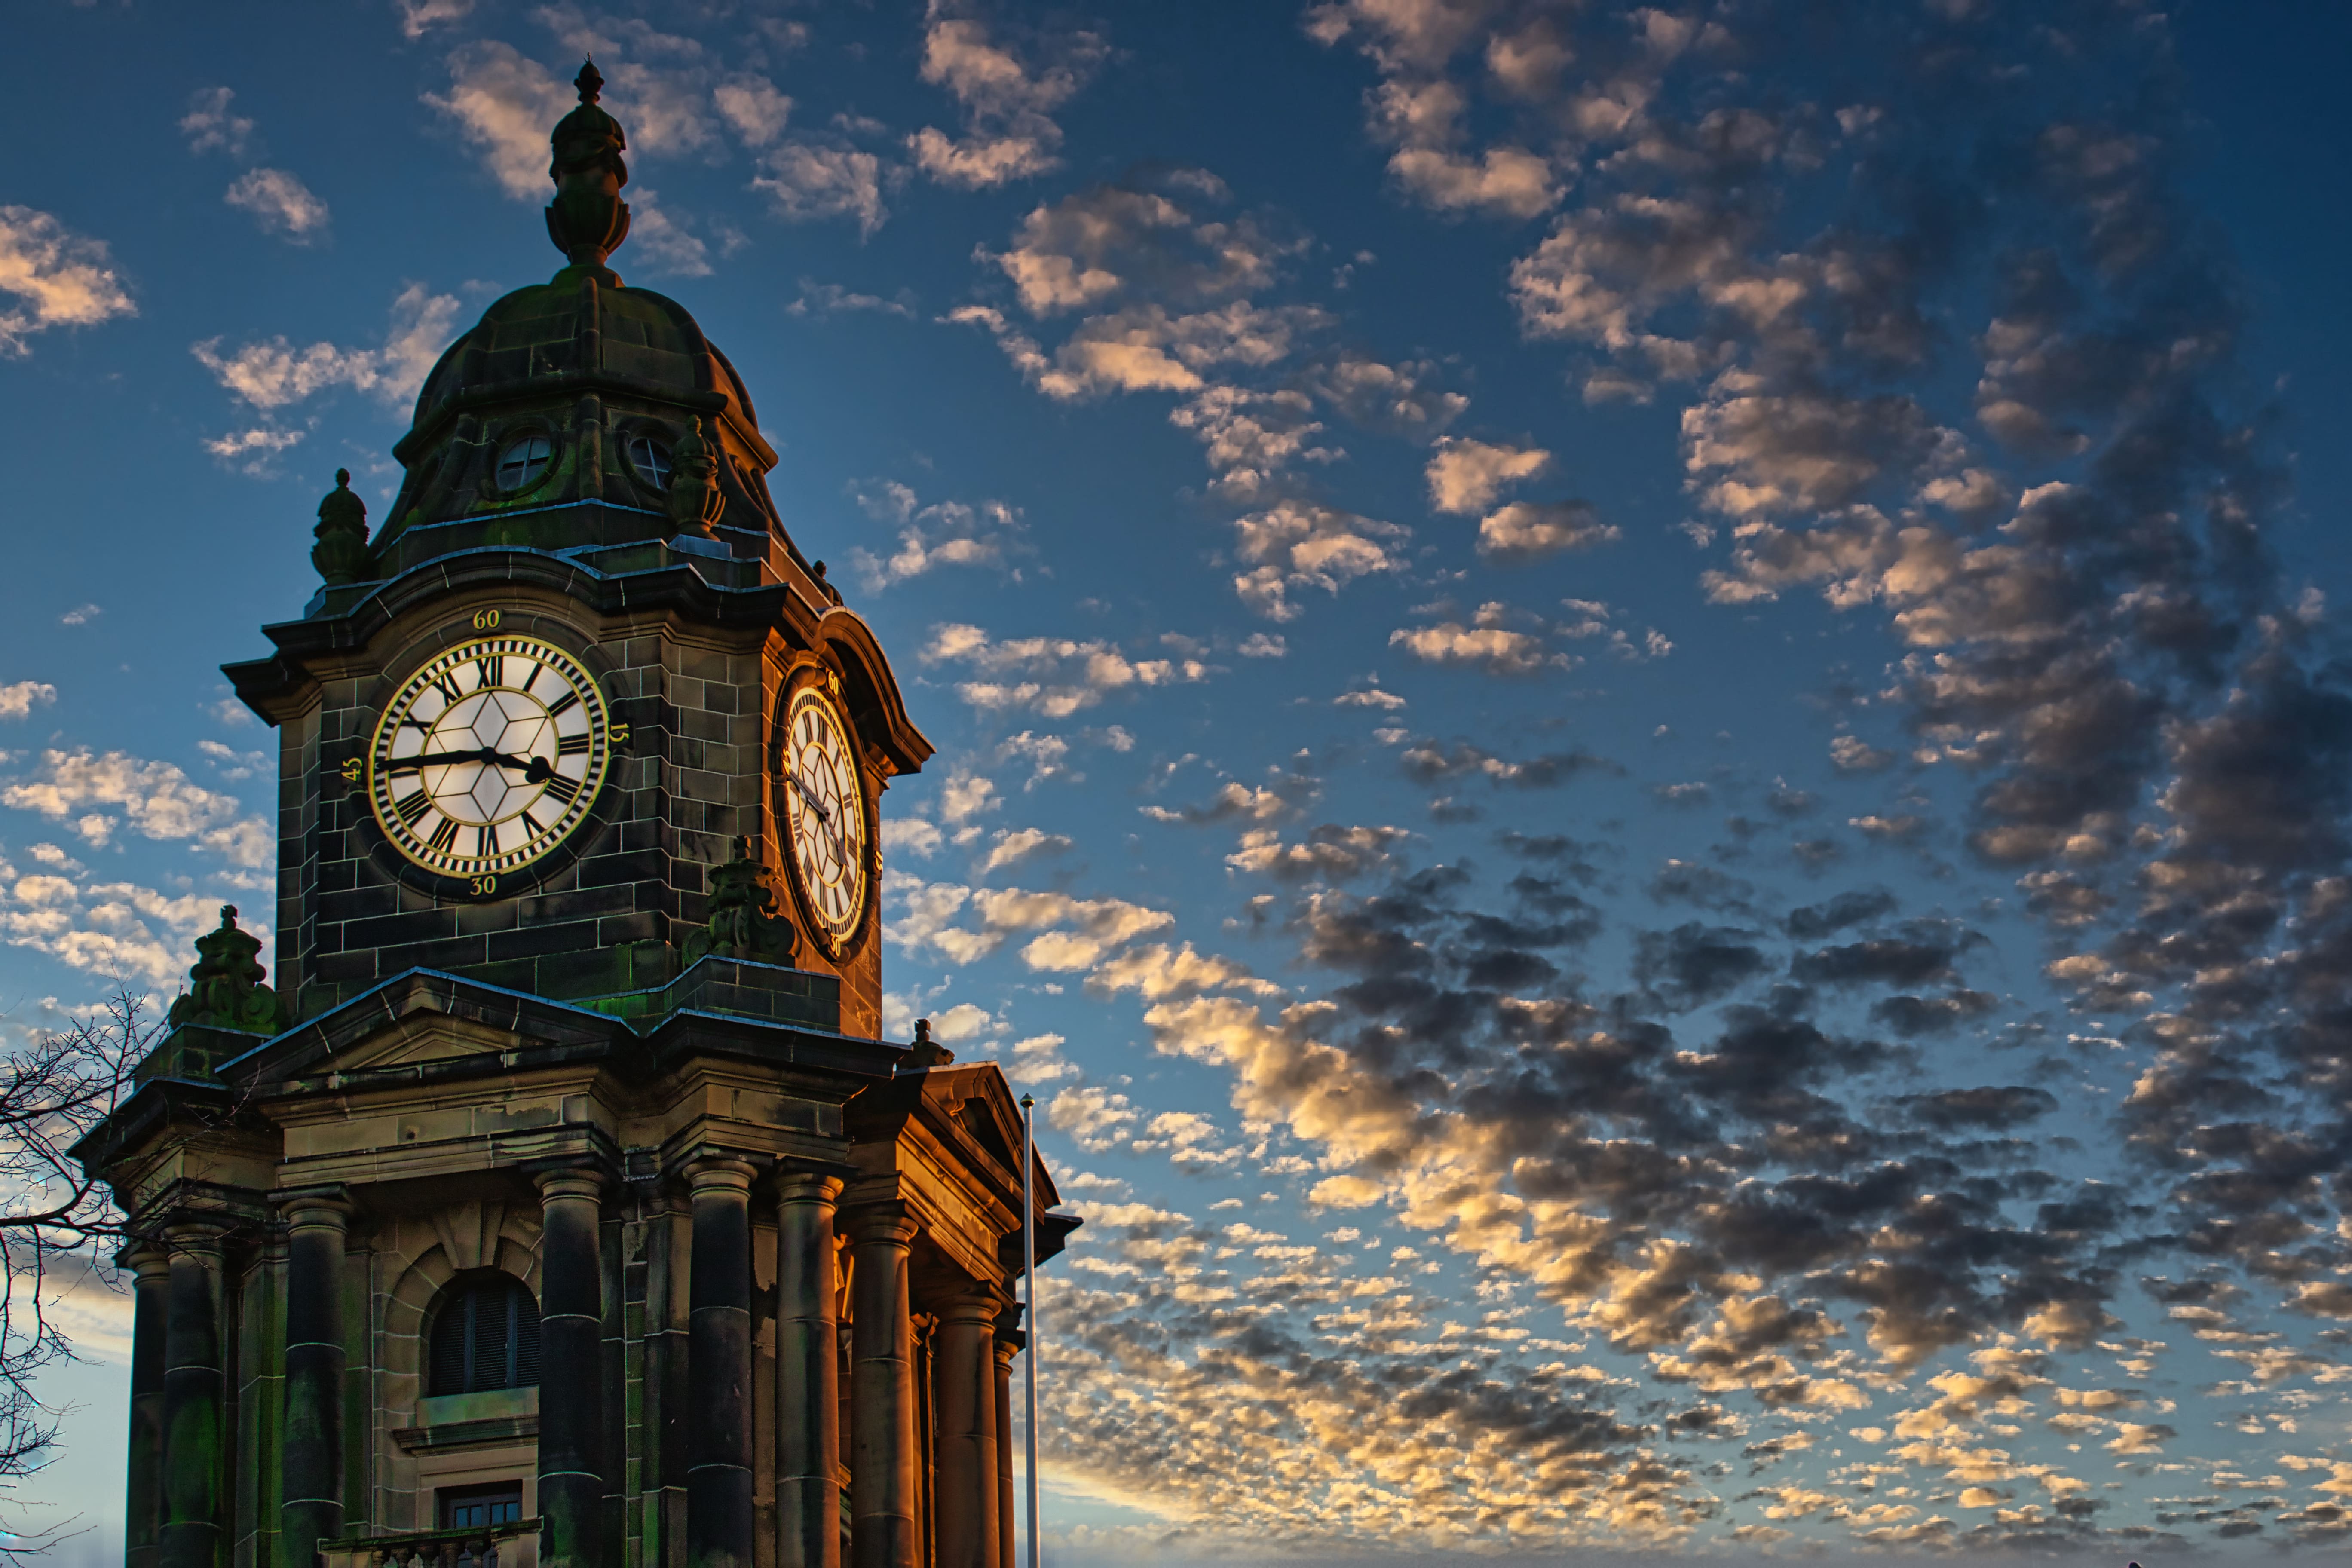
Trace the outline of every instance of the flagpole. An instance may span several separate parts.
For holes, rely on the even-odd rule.
[[[1025,1350],[1024,1363],[1025,1384],[1026,1491],[1028,1525],[1027,1568],[1039,1568],[1039,1527],[1036,1371],[1040,1338],[1034,1279],[1035,1253],[1034,1187],[1034,1096],[1024,1094],[1019,1101],[1024,1124],[1022,1168]]]

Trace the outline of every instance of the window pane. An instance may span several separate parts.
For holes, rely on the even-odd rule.
[[[497,469],[497,479],[500,488],[510,492],[523,489],[537,481],[546,470],[551,453],[551,445],[545,437],[531,435],[510,443],[500,456]]]

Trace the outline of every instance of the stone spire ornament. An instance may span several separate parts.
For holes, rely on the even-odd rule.
[[[331,587],[357,582],[367,563],[367,511],[363,500],[349,489],[349,469],[336,470],[336,489],[326,495],[320,504],[311,557],[314,566]]]
[[[713,530],[725,507],[724,498],[717,480],[717,447],[707,419],[698,417],[673,452],[673,468],[665,507],[678,535],[707,540],[715,539]]]
[[[797,952],[798,938],[790,921],[777,912],[777,900],[764,866],[751,858],[748,837],[739,836],[733,842],[734,859],[711,868],[707,927],[690,935],[683,956],[688,963],[707,955],[790,966]]]
[[[630,226],[630,209],[618,196],[629,176],[622,155],[626,141],[620,123],[597,105],[604,79],[589,59],[575,79],[581,104],[555,126],[551,137],[552,158],[550,174],[558,190],[554,201],[544,210],[550,237],[572,266],[604,271],[605,260],[623,242]]]
[[[189,990],[174,1000],[167,1019],[171,1026],[194,1026],[268,1035],[281,1027],[279,1000],[264,982],[266,971],[257,959],[262,942],[237,927],[236,906],[222,905],[220,927],[194,940],[199,957],[190,973]]]

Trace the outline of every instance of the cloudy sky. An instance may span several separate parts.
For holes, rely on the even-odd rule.
[[[754,389],[782,515],[881,633],[939,757],[885,801],[890,1005],[1038,1095],[1044,1143],[1087,1227],[1045,1294],[1047,1499],[1066,1563],[1251,1550],[1767,1552],[2336,1545],[2351,1531],[2352,679],[2343,631],[2347,374],[2344,20],[2315,6],[1979,0],[1354,0],[1212,6],[673,4],[648,16],[462,0],[194,7],[36,0],[16,8],[0,221],[0,442],[13,498],[0,657],[0,999],[20,1030],[86,1009],[113,984],[166,995],[224,898],[266,910],[269,738],[215,674],[309,596],[311,515],[339,465],[381,510],[415,384],[448,339],[501,291],[547,277],[545,134],[591,48],[629,135],[635,228],[616,269],[688,304]],[[68,1458],[44,1486],[112,1526],[121,1390],[110,1308],[91,1300]]]

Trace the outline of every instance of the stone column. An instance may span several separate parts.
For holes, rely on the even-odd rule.
[[[751,1363],[751,1279],[749,1189],[757,1168],[740,1156],[713,1155],[695,1159],[686,1170],[692,1204],[688,1350],[688,1568],[751,1568],[754,1542],[754,1479],[752,1471]]]
[[[1014,1495],[1014,1467],[1010,1389],[1012,1363],[1023,1346],[1024,1339],[1020,1327],[1022,1308],[1017,1303],[1005,1308],[995,1320],[992,1340],[998,1494],[998,1542],[1000,1568],[1014,1568],[1017,1531]]]
[[[843,1183],[829,1176],[786,1172],[778,1182],[777,1448],[778,1568],[840,1568],[838,1374],[837,1325],[835,1321],[835,1205]]]
[[[600,1237],[602,1173],[588,1167],[562,1167],[536,1173],[542,1203],[541,1269],[541,1342],[538,1499],[543,1522],[541,1568],[604,1568],[603,1393],[599,1370],[602,1364],[603,1285]]]
[[[917,1568],[921,1533],[914,1513],[917,1492],[916,1396],[908,1277],[910,1243],[918,1226],[893,1205],[854,1211],[848,1223],[854,1248],[853,1280],[852,1451],[853,1568]]]
[[[131,1370],[131,1403],[126,1482],[127,1499],[125,1537],[126,1568],[157,1568],[159,1553],[160,1503],[170,1267],[168,1252],[161,1247],[143,1246],[128,1252],[120,1261],[134,1274],[133,1345]]]
[[[986,1292],[977,1290],[949,1300],[941,1308],[935,1353],[937,1568],[1001,1568],[994,1338],[994,1321],[1000,1303]]]
[[[169,1265],[162,1408],[163,1434],[158,1568],[211,1568],[226,1560],[226,1468],[222,1317],[224,1299],[224,1237],[220,1226],[201,1222],[171,1226],[166,1234]]]
[[[343,1467],[345,1345],[342,1311],[348,1204],[340,1190],[317,1189],[290,1195],[281,1202],[289,1231],[280,1539],[285,1568],[311,1568],[319,1542],[343,1535]]]

